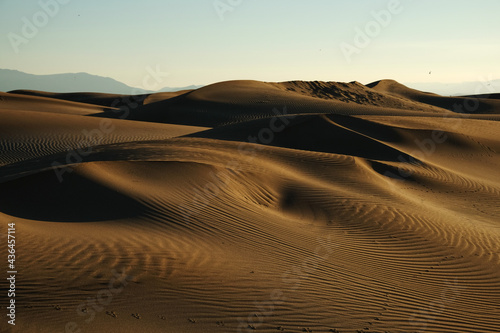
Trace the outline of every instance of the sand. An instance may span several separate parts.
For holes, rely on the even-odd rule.
[[[250,81],[222,82],[191,91],[134,96],[85,93],[63,94],[21,91],[0,94],[0,226],[4,273],[7,266],[7,223],[16,223],[16,326],[8,325],[4,300],[0,332],[451,332],[500,332],[500,101],[493,96],[446,97],[414,90],[388,79],[370,84],[300,81],[277,83]],[[6,278],[1,280],[2,300],[9,288]]]

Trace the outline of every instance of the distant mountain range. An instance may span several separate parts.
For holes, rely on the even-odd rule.
[[[15,70],[4,69],[0,69],[0,91],[6,92],[19,89],[28,90],[35,90],[64,93],[69,92],[91,92],[125,94],[134,94],[138,89],[127,85],[114,79],[86,73],[69,73],[46,75],[38,75],[30,74]],[[500,92],[500,80],[493,80],[485,83],[477,82],[449,83],[410,83],[404,82],[404,84],[411,88],[423,91],[435,93],[446,96],[453,96],[496,93]],[[157,91],[147,91],[141,90],[146,93],[159,92],[167,92],[196,89],[202,87],[202,85],[191,85],[184,87],[165,87]]]
[[[0,91],[6,92],[19,89],[30,90],[38,90],[42,91],[63,93],[72,92],[93,92],[123,94],[132,94],[138,90],[144,91],[145,93],[160,92],[167,92],[199,88],[200,86],[193,85],[184,87],[165,87],[157,91],[149,91],[135,88],[108,77],[104,77],[81,72],[79,73],[69,73],[46,75],[40,75],[30,74],[15,70],[4,69],[0,69]]]
[[[404,82],[405,85],[411,88],[422,91],[426,92],[430,92],[438,94],[445,96],[459,96],[474,95],[483,94],[500,93],[500,79],[483,82],[479,82],[445,83],[410,83]]]

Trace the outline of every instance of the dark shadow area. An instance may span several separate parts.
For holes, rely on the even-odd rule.
[[[329,115],[302,115],[291,118],[287,117],[270,118],[255,120],[239,124],[225,126],[188,135],[185,137],[195,137],[234,141],[251,142],[271,146],[320,152],[340,154],[389,161],[414,160],[414,158],[402,152],[376,140],[361,131],[367,131],[373,135],[377,135],[380,139],[384,138],[388,141],[398,141],[400,137],[398,133],[382,125],[376,125],[369,130],[370,124],[360,119],[351,119],[347,116]],[[341,119],[342,124],[356,128],[352,130],[344,128],[335,123]],[[385,134],[376,133],[380,126],[384,127]]]
[[[142,206],[136,201],[115,191],[75,173],[65,173],[63,182],[59,182],[54,171],[45,171],[11,181],[0,184],[0,211],[9,215],[32,220],[64,222],[89,222],[128,218],[138,216],[143,211]]]

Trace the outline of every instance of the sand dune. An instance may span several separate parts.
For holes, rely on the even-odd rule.
[[[498,332],[500,328],[500,170],[499,107],[495,100],[480,96],[478,109],[468,113],[453,112],[448,103],[465,103],[468,97],[452,98],[412,90],[394,81],[382,81],[365,86],[358,83],[230,81],[185,92],[147,95],[133,108],[123,104],[110,111],[110,100],[117,96],[71,95],[71,103],[49,93],[5,93],[0,108],[0,232],[5,236],[8,222],[15,222],[18,279],[16,325],[0,322],[1,331],[13,332],[226,332]],[[2,289],[9,289],[4,279]]]
[[[92,105],[68,101],[62,101],[44,97],[42,96],[26,96],[17,94],[0,92],[0,96],[1,110],[10,110],[31,111],[55,113],[82,115],[89,115],[105,111],[107,109],[97,105]]]
[[[392,80],[382,80],[366,85],[369,87],[379,92],[382,92],[393,96],[397,96],[410,99],[414,101],[446,109],[459,113],[474,113],[499,114],[500,102],[495,98],[495,94],[489,95],[468,96],[462,97],[444,97],[436,94],[428,93],[423,93],[417,90],[411,89]]]
[[[186,90],[174,92],[165,92],[148,94],[134,95],[107,94],[101,93],[56,93],[28,90],[17,90],[9,92],[12,94],[43,97],[47,97],[55,99],[105,106],[116,108],[116,107],[125,106],[134,107],[137,105],[144,105],[153,102],[168,99],[191,91],[190,90]]]

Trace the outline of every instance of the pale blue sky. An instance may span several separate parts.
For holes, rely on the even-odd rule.
[[[391,78],[403,82],[448,82],[477,81],[480,76],[500,79],[500,1],[496,0],[412,0],[400,0],[399,13],[391,15],[390,21],[385,27],[376,22],[371,13],[387,9],[391,0],[165,0],[41,0],[42,3],[58,3],[58,12],[51,17],[45,13],[39,1],[23,0],[0,0],[0,68],[15,69],[36,74],[48,74],[68,72],[82,72],[111,77],[132,86],[142,87],[143,78],[148,75],[146,68],[158,68],[170,74],[161,82],[160,86],[181,86],[193,84],[203,84],[232,79],[253,79],[267,81],[301,80],[356,81],[367,83],[384,78]],[[343,42],[355,46],[356,28],[363,29],[373,27],[369,45],[361,47],[347,60],[340,48]],[[24,17],[33,24],[37,18],[40,26],[34,36],[23,35]],[[229,5],[232,10],[224,12],[221,18],[214,6],[215,2]],[[11,41],[15,35],[25,39],[23,43],[13,47]]]

